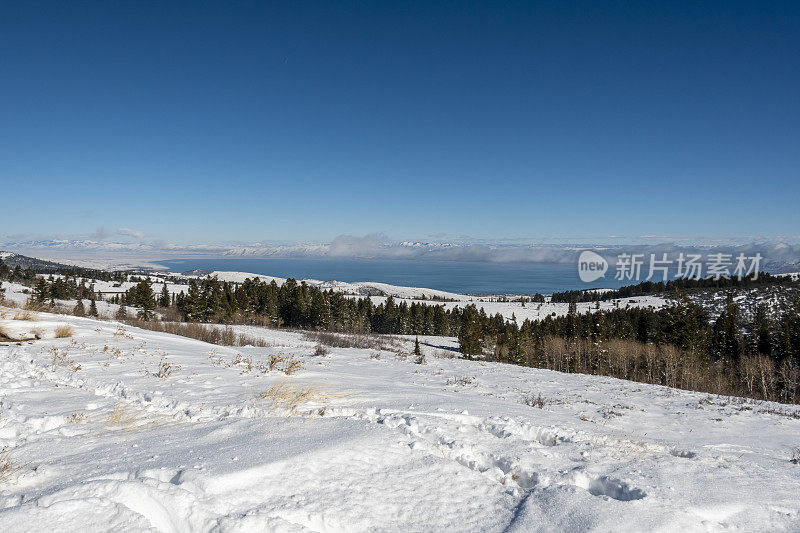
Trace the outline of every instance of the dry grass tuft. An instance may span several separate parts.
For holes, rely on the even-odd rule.
[[[529,406],[538,408],[543,409],[547,403],[547,400],[543,398],[540,392],[537,397],[532,394],[523,397],[522,403]]]
[[[51,354],[51,369],[54,373],[57,367],[62,367],[74,372],[75,372],[81,369],[81,365],[77,363],[72,359],[68,357],[69,354],[68,349],[59,350],[59,348],[54,346],[47,351]]]
[[[105,421],[105,426],[115,426],[127,429],[131,428],[139,422],[139,411],[132,409],[125,405],[124,401],[120,399],[115,406],[112,412],[108,416]]]
[[[253,371],[253,362],[252,357],[246,357],[238,352],[234,357],[232,364],[234,366],[239,366],[243,367],[243,373],[249,373]]]
[[[23,310],[16,313],[13,318],[14,320],[27,321],[35,321],[39,318],[32,311],[28,310]]]
[[[168,425],[174,424],[175,420],[165,416],[161,416],[148,413],[143,409],[137,409],[129,405],[124,398],[120,398],[112,411],[102,423],[102,427],[111,430],[126,432],[132,432],[161,427]]]
[[[321,344],[316,345],[314,355],[317,356],[325,356],[329,354],[330,354],[330,350],[325,346]]]
[[[465,376],[460,377],[456,377],[446,379],[446,385],[451,386],[449,385],[465,386],[472,385],[475,381],[475,377]]]
[[[304,365],[301,360],[292,355],[279,355],[271,354],[263,365],[261,365],[262,370],[267,373],[277,369],[283,372],[287,375],[290,375],[303,369]]]
[[[169,377],[173,372],[179,368],[177,365],[174,365],[166,361],[165,357],[162,357],[159,363],[156,375],[158,378],[165,379]]]
[[[55,331],[56,338],[68,338],[74,336],[74,328],[70,325],[58,325]]]
[[[14,483],[19,473],[28,468],[36,470],[35,466],[31,467],[29,463],[19,464],[11,457],[11,451],[6,448],[2,448],[0,451],[0,486]]]
[[[274,383],[268,390],[254,396],[250,401],[257,407],[263,407],[260,411],[260,416],[271,416],[287,410],[290,414],[297,414],[299,407],[305,404],[324,404],[335,399],[343,398],[350,395],[345,393],[331,393],[318,386],[294,385],[285,380]]]
[[[283,366],[281,369],[286,375],[290,375],[303,369],[304,365],[302,361],[291,355],[283,358]]]
[[[47,308],[45,304],[36,301],[31,299],[29,299],[21,308],[28,311],[35,312],[46,312]]]
[[[71,414],[67,415],[65,419],[67,423],[72,424],[76,424],[83,423],[87,421],[87,417],[86,413],[82,412],[71,413]]]

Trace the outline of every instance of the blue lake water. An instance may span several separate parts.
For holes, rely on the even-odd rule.
[[[569,289],[604,288],[615,288],[632,283],[614,280],[613,268],[606,274],[606,278],[591,284],[580,282],[575,264],[452,262],[436,261],[329,259],[192,259],[157,261],[171,271],[182,272],[194,269],[249,272],[257,274],[300,279],[336,280],[349,282],[362,281],[381,282],[396,285],[422,287],[467,294],[546,294]]]

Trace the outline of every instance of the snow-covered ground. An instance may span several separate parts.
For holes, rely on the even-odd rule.
[[[447,358],[453,339],[421,338],[426,364],[388,351],[337,348],[314,357],[315,345],[300,333],[249,327],[246,332],[267,342],[270,348],[227,348],[107,322],[39,313],[36,321],[14,319],[18,310],[6,310],[0,329],[36,330],[40,340],[0,345],[0,465],[10,464],[0,475],[0,531],[572,531],[596,530],[717,531],[797,531],[800,525],[800,465],[790,462],[793,448],[800,445],[800,408],[717,397],[618,380]],[[71,326],[72,337],[55,338],[57,326]],[[409,351],[413,339],[398,339]]]
[[[296,280],[324,290],[331,289],[335,291],[358,295],[364,295],[377,294],[399,298],[418,299],[448,299],[462,301],[467,301],[474,298],[465,295],[433,289],[390,285],[385,283],[373,282],[345,282],[333,280],[327,281],[312,279]],[[286,282],[286,278],[243,272],[221,271],[212,271],[208,274],[196,275],[189,275],[185,277],[200,279],[210,276],[216,277],[221,281],[225,281],[233,283],[242,283],[247,279],[253,279],[257,278],[268,283],[275,281],[279,286]]]

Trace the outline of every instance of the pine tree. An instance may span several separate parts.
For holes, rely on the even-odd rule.
[[[128,292],[126,299],[129,304],[139,309],[138,316],[145,320],[149,320],[152,316],[152,312],[155,308],[156,304],[150,278],[140,281],[133,287]]]
[[[99,315],[97,307],[96,302],[93,298],[90,302],[89,315],[93,317],[98,317]]]
[[[768,317],[765,304],[760,304],[757,308],[755,313],[751,330],[754,337],[754,350],[755,354],[759,354],[771,356],[773,351],[772,340],[771,323]]]
[[[421,350],[419,341],[418,336],[415,340],[415,344],[413,354],[417,356],[421,356]]]
[[[167,287],[167,283],[165,281],[160,294],[159,303],[159,307],[166,308],[170,306],[170,294]]]
[[[714,325],[712,331],[712,347],[718,358],[735,362],[737,363],[743,351],[743,348],[739,326],[739,311],[738,307],[733,300],[733,295],[730,291],[727,295],[727,300],[725,309],[720,315]]]
[[[800,364],[800,298],[796,298],[786,310],[781,314],[779,325],[779,349],[781,359],[785,361],[792,361],[796,364]]]
[[[192,321],[199,320],[200,318],[202,302],[202,296],[200,288],[196,281],[193,279],[189,281],[188,294],[183,298],[179,307],[186,321]]]
[[[462,309],[458,338],[461,353],[467,356],[478,355],[482,354],[483,348],[482,330],[480,320],[480,316],[474,304]]]
[[[310,302],[309,313],[309,328],[328,330],[330,319],[330,306],[322,291],[315,290]]]
[[[86,312],[85,307],[82,300],[80,298],[73,309],[73,315],[76,316],[81,317],[85,316]]]
[[[37,303],[42,304],[46,301],[50,292],[47,283],[44,278],[40,278],[34,290],[34,298]]]
[[[127,311],[124,305],[119,305],[118,309],[115,315],[115,319],[119,321],[124,321],[128,320],[129,316]]]

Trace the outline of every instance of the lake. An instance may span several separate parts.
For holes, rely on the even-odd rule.
[[[156,261],[171,271],[180,272],[197,269],[208,270],[249,272],[257,274],[300,279],[335,280],[349,282],[364,281],[381,282],[394,285],[422,287],[466,294],[546,294],[569,289],[602,288],[616,288],[628,284],[613,279],[614,273],[613,269],[606,274],[607,279],[590,284],[580,282],[575,264],[509,263],[392,260],[326,259],[214,259],[192,258],[188,259]]]

